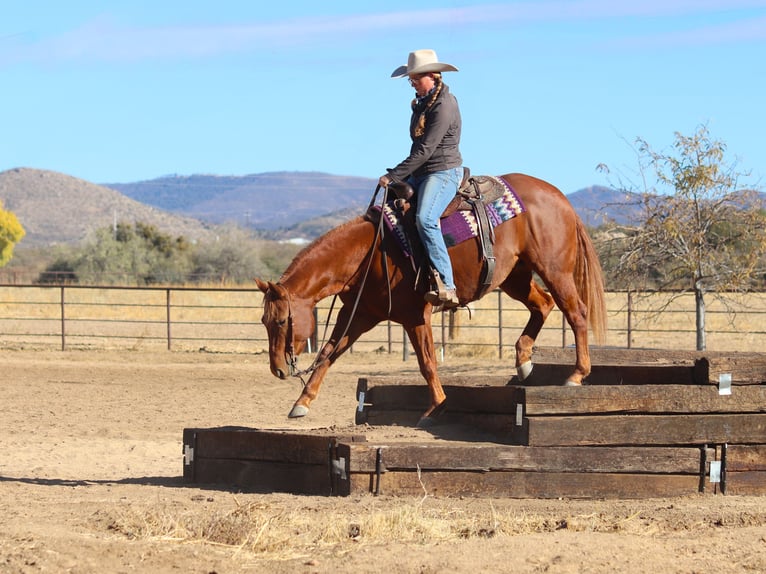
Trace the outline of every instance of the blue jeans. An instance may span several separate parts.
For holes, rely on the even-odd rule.
[[[454,289],[455,285],[451,263],[441,230],[439,222],[440,217],[456,193],[463,175],[463,168],[459,167],[432,173],[420,178],[411,178],[410,183],[417,191],[417,200],[416,223],[419,234],[433,266],[440,275],[444,284],[447,289]]]

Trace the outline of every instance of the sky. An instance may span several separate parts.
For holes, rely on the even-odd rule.
[[[637,165],[635,141],[640,136],[657,150],[670,150],[677,132],[690,136],[702,125],[727,146],[727,157],[759,182],[766,174],[766,0],[551,0],[498,2],[369,0],[365,1],[137,0],[26,1],[5,3],[0,20],[0,171],[17,167],[53,170],[97,183],[129,183],[174,174],[242,175],[276,171],[311,171],[376,178],[409,154],[409,105],[414,92],[406,80],[389,77],[411,51],[428,47],[460,71],[443,75],[459,102],[463,121],[461,148],[464,162],[474,174],[527,173],[549,181],[568,194],[591,185],[610,185],[616,174],[633,172]],[[597,169],[598,164],[610,166],[611,176]]]

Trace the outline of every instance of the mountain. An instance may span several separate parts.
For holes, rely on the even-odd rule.
[[[641,204],[642,200],[641,194],[622,191],[600,186],[591,186],[567,195],[567,197],[585,224],[591,227],[597,227],[610,221],[622,225],[637,225],[643,216]],[[762,210],[766,210],[766,193],[758,192],[753,195],[748,192],[742,192],[747,193],[747,197],[741,198],[741,203],[749,208],[756,207]]]
[[[266,231],[268,236],[283,238],[293,236],[314,237],[318,234],[362,211],[367,205],[375,189],[376,181],[368,178],[339,176],[315,172],[274,172],[241,176],[193,175],[189,176],[172,175],[134,183],[113,183],[104,185],[143,203],[213,223],[234,222],[244,226]],[[630,195],[603,186],[592,186],[568,195],[573,205],[588,226],[597,226],[612,218],[621,223],[628,223],[633,212],[624,205],[634,200]]]
[[[57,172],[25,168],[18,168],[0,172],[0,199],[5,209],[14,212],[27,233],[22,242],[24,246],[36,246],[79,242],[95,229],[111,226],[117,221],[133,223],[139,221],[153,225],[165,233],[193,240],[202,240],[214,237],[212,226],[191,218],[178,215],[149,206],[129,198],[117,191]]]
[[[291,226],[303,221],[347,208],[354,208],[360,211],[368,204],[377,183],[375,179],[341,176],[315,172],[274,172],[241,176],[196,175],[186,176],[173,175],[134,183],[113,183],[104,185],[142,203],[216,224],[233,223],[261,230],[274,230]]]
[[[194,175],[188,176],[171,175],[143,182],[98,185],[60,173],[35,169],[19,168],[0,172],[0,198],[5,208],[16,213],[27,232],[22,245],[43,245],[81,241],[94,229],[112,225],[115,220],[132,222],[140,221],[154,225],[164,233],[200,240],[212,238],[217,224],[233,223],[259,231],[267,239],[312,239],[365,210],[375,190],[376,180],[314,172],[277,172],[239,176]],[[610,220],[622,224],[633,224],[638,213],[639,196],[600,186],[591,186],[566,195],[587,226],[596,227]],[[766,195],[760,194],[762,205],[766,207]]]
[[[610,221],[625,225],[634,224],[640,214],[639,195],[602,186],[591,186],[567,195],[567,197],[577,213],[587,226],[597,227]]]

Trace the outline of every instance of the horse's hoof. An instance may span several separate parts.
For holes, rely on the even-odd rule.
[[[564,386],[569,387],[577,387],[582,386],[582,383],[577,381],[571,380],[567,380],[564,384]]]
[[[517,374],[519,381],[523,381],[528,378],[531,374],[533,369],[533,363],[530,361],[526,361],[517,367]]]
[[[417,428],[426,429],[431,428],[437,425],[437,421],[433,417],[429,416],[424,416],[419,419],[416,426]]]
[[[309,413],[309,408],[305,406],[301,405],[294,405],[288,416],[291,418],[300,418],[305,416]]]

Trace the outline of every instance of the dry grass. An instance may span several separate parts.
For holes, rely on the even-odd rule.
[[[766,516],[740,515],[735,512],[724,512],[705,521],[690,523],[684,513],[678,513],[671,504],[649,511],[614,504],[603,511],[583,513],[576,507],[564,514],[552,509],[529,511],[496,508],[492,500],[481,500],[457,505],[425,496],[419,499],[390,499],[360,500],[358,511],[339,510],[330,500],[309,499],[304,505],[299,499],[286,505],[284,500],[273,501],[239,502],[235,496],[229,510],[212,511],[203,504],[192,508],[163,503],[143,509],[126,503],[107,513],[107,528],[133,540],[145,539],[217,545],[271,560],[289,560],[309,557],[318,550],[325,550],[337,555],[352,551],[362,545],[385,545],[391,543],[414,545],[430,545],[474,538],[488,538],[546,533],[562,530],[574,532],[627,533],[650,537],[689,530],[702,531],[724,527],[766,526]]]
[[[280,504],[249,502],[225,511],[209,512],[164,505],[143,509],[123,505],[111,513],[109,528],[131,539],[157,539],[184,542],[201,542],[224,546],[275,559],[292,559],[310,555],[312,550],[321,547],[342,550],[345,544],[382,544],[393,542],[425,544],[468,537],[471,532],[494,531],[494,527],[476,527],[476,517],[455,517],[451,511],[426,510],[422,504],[405,502],[392,509],[365,509],[353,514],[331,510],[301,507],[286,508]]]

